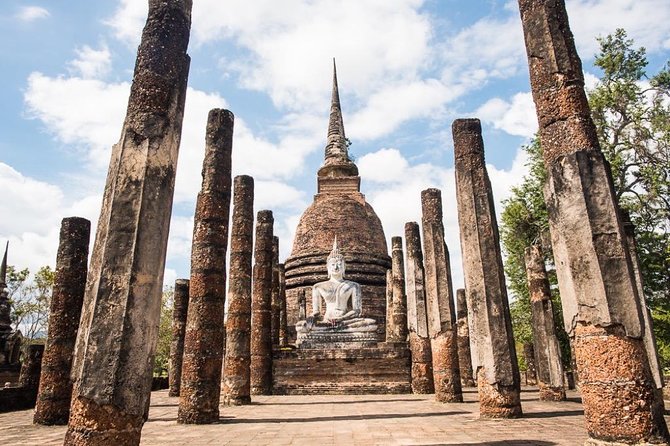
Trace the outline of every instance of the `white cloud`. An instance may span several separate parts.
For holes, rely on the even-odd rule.
[[[92,220],[92,234],[96,225],[102,196],[90,195],[77,199],[67,196],[60,187],[28,177],[17,171],[7,164],[0,163],[0,188],[3,192],[3,199],[0,203],[0,215],[12,216],[0,220],[0,241],[9,240],[10,246],[8,261],[19,268],[28,268],[33,272],[43,265],[55,266],[60,224],[63,217],[78,216]]]
[[[98,79],[103,77],[111,70],[111,54],[107,46],[103,45],[99,50],[94,49],[87,45],[75,50],[77,55],[76,59],[68,63],[69,67],[74,74],[86,79]]]
[[[17,12],[16,17],[20,20],[26,22],[30,22],[41,19],[51,16],[48,10],[42,7],[34,6],[24,6]]]
[[[120,0],[119,4],[113,16],[104,22],[111,27],[117,39],[125,42],[132,47],[136,47],[139,43],[143,26],[146,21],[148,8],[148,2],[144,1],[130,0]]]
[[[401,235],[404,239],[404,223],[411,221],[415,221],[421,224],[421,191],[434,186],[442,191],[445,237],[450,253],[452,268],[454,287],[459,288],[463,286],[463,279],[454,174],[454,169],[426,164],[412,164],[396,149],[381,149],[362,158],[359,163],[359,170],[364,179],[379,178],[379,172],[386,168],[398,181],[393,183],[379,181],[366,188],[366,197],[381,219],[389,245],[391,236]],[[519,149],[510,168],[506,170],[488,164],[487,169],[491,181],[498,219],[502,208],[501,202],[510,196],[511,188],[527,173],[525,152]]]
[[[513,96],[509,102],[500,98],[494,98],[489,100],[478,109],[475,113],[482,121],[492,124],[496,129],[500,129],[511,135],[519,136],[527,138],[533,137],[537,131],[538,126],[537,121],[534,103],[530,92],[518,93]]]

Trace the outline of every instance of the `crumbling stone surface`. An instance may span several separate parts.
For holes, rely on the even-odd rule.
[[[478,369],[477,376],[478,391],[480,406],[480,418],[516,418],[522,415],[519,389],[515,386],[505,386],[498,383],[490,383],[487,379],[487,373],[483,367]]]
[[[462,387],[475,387],[472,366],[468,320],[468,314],[466,297],[466,293],[465,289],[458,289],[456,294],[457,296],[457,339],[458,345],[459,367],[461,378]]]
[[[253,210],[254,184],[253,177],[243,175],[235,177],[234,186],[234,202],[232,220],[229,283],[229,304],[226,325],[226,352],[223,375],[221,401],[225,405],[235,405],[248,404],[252,401],[250,396],[251,338],[251,302],[253,231],[254,221]]]
[[[434,377],[436,400],[444,402],[463,402],[458,359],[458,349],[456,337],[456,322],[449,254],[444,238],[444,233],[441,190],[431,188],[421,192],[426,305],[428,321],[428,333],[431,339],[432,361]]]
[[[73,368],[74,387],[72,397],[74,401],[89,400],[91,407],[104,407],[119,420],[128,419],[126,424],[141,428],[149,403],[153,360],[158,332],[163,277],[180,137],[190,59],[186,53],[190,31],[192,0],[150,0],[147,19],[139,48],[126,116],[120,140],[113,148],[94,247],[92,252]],[[65,444],[81,444],[83,438],[112,435],[111,428],[85,406],[73,404]],[[113,431],[119,437],[115,444],[138,444],[139,433]]]
[[[405,276],[404,257],[401,236],[392,237],[392,258],[391,279],[390,285],[391,291],[391,307],[390,312],[387,308],[387,326],[386,341],[398,343],[403,342],[407,342],[407,299],[405,291]]]
[[[144,420],[131,414],[126,414],[113,405],[99,405],[89,399],[82,397],[77,397],[72,403],[70,425],[77,426],[68,430],[65,437],[65,444],[71,446],[106,446],[110,445],[121,446],[131,446],[139,444]]]
[[[274,221],[272,211],[262,210],[257,214],[254,256],[252,304],[251,337],[251,394],[260,395],[266,395],[271,394],[272,386],[272,348],[271,325],[271,302],[273,247],[273,227]]]
[[[582,68],[570,28],[564,0],[520,0],[519,4],[529,64],[531,87],[536,108],[547,176],[545,192],[553,248],[566,328],[569,334],[575,338],[575,350],[588,430],[592,439],[619,442],[669,441],[668,428],[654,401],[654,382],[645,354],[637,353],[644,350],[644,318],[629,254],[620,220],[609,167],[601,151],[585,93]],[[639,372],[635,380],[627,379],[631,370]],[[626,419],[626,423],[612,421]]]
[[[273,240],[272,276],[271,293],[271,327],[272,345],[279,345],[280,313],[281,309],[280,300],[280,289],[279,266],[279,238],[274,235]]]
[[[516,416],[521,415],[521,407],[511,408],[508,403],[519,403],[520,379],[502,262],[497,224],[491,187],[485,163],[480,121],[476,119],[457,119],[452,126],[454,141],[457,201],[465,284],[467,292],[473,367],[477,370],[478,386],[485,386],[480,391],[480,412],[483,417]],[[496,397],[497,390],[505,393]],[[504,406],[497,407],[498,402]]]
[[[174,300],[172,316],[172,329],[170,350],[169,365],[168,369],[169,373],[169,396],[176,397],[180,396],[180,389],[186,328],[189,298],[189,279],[176,279],[174,289]]]
[[[544,261],[544,256],[539,245],[535,245],[525,249],[525,264],[531,304],[533,337],[534,341],[534,367],[536,368],[538,385],[540,389],[540,398],[552,401],[565,399],[565,392],[563,384],[563,369],[561,359],[560,347],[555,330],[553,307],[551,299],[551,294]]]
[[[428,325],[424,281],[423,255],[421,249],[419,227],[416,222],[405,223],[406,261],[407,274],[406,278],[407,302],[407,316],[409,336],[409,344],[412,361],[412,392],[421,394],[434,393],[434,384],[431,343],[428,331]]]
[[[90,221],[79,216],[62,219],[50,309],[47,341],[42,361],[40,383],[33,421],[38,424],[51,425],[64,425],[68,422],[72,390],[70,375],[73,355],[85,292],[90,234]]]
[[[189,304],[185,337],[178,422],[202,424],[218,421],[225,328],[223,324],[226,289],[226,261],[231,193],[231,167],[232,161],[233,115],[229,110],[213,109],[209,114],[207,125],[205,158],[203,164],[203,179],[202,188],[197,198],[191,259],[191,276],[189,286]]]
[[[626,336],[623,327],[610,327],[606,329],[580,323],[576,329],[574,342],[578,369],[580,373],[580,390],[583,400],[587,429],[591,437],[598,440],[625,443],[650,443],[667,444],[665,424],[661,424],[662,414],[652,410],[654,390],[646,378],[649,372],[643,343]]]

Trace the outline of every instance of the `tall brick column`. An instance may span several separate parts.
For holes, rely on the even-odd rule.
[[[231,192],[231,159],[234,116],[229,110],[215,109],[209,112],[206,135],[206,147],[202,175],[203,179],[201,191],[198,195],[194,223],[193,243],[191,257],[191,276],[189,286],[189,304],[185,337],[179,407],[177,421],[181,423],[205,424],[219,421],[219,405],[225,329],[223,324],[226,289],[226,261]]]
[[[286,292],[286,288],[285,265],[281,262],[278,266],[279,270],[279,346],[286,346],[288,343],[287,311]]]
[[[407,270],[406,281],[407,311],[407,320],[409,335],[409,343],[412,364],[411,371],[411,384],[413,393],[420,394],[429,394],[435,392],[433,372],[431,344],[428,332],[428,325],[424,281],[423,255],[421,249],[419,226],[416,222],[407,222],[405,228],[406,254],[407,258],[406,265]]]
[[[391,290],[391,300],[392,304],[390,312],[387,312],[387,323],[386,342],[402,343],[407,342],[407,298],[405,292],[405,271],[403,250],[402,243],[402,237],[397,236],[392,238],[392,257],[391,280],[390,284]]]
[[[234,202],[232,218],[229,283],[229,302],[226,325],[226,352],[222,382],[221,402],[226,405],[239,405],[251,403],[250,390],[250,375],[251,353],[250,349],[251,335],[251,308],[253,232],[254,220],[253,212],[254,182],[252,177],[243,175],[235,177],[234,184]]]
[[[272,379],[272,351],[271,318],[272,269],[273,255],[273,226],[274,222],[272,211],[262,209],[257,215],[254,255],[255,261],[253,272],[251,354],[251,393],[255,395],[271,395]]]
[[[62,219],[52,295],[50,307],[48,335],[42,361],[40,383],[33,421],[37,424],[52,425],[66,425],[68,420],[71,400],[72,386],[70,375],[73,355],[85,292],[91,221],[77,217]]]
[[[441,190],[431,188],[421,192],[423,237],[426,304],[428,317],[428,332],[431,340],[432,361],[436,400],[443,402],[463,402],[458,359],[458,350],[455,312],[449,254],[444,238],[444,233]]]
[[[592,444],[604,441],[626,443],[661,442],[670,440],[666,423],[654,404],[654,385],[644,346],[644,319],[613,189],[611,174],[601,151],[585,93],[582,68],[570,28],[564,2],[560,0],[520,0],[519,4],[529,64],[531,86],[539,123],[539,131],[547,177],[545,192],[553,249],[567,332],[573,337],[586,423]]]
[[[168,370],[169,372],[169,396],[177,398],[180,394],[180,389],[186,328],[189,298],[189,279],[176,279],[174,289],[174,299],[172,316],[171,337],[169,364]]]
[[[279,266],[279,238],[274,235],[273,240],[272,274],[271,293],[271,327],[272,345],[279,345],[280,308],[280,289]]]
[[[139,48],[126,116],[120,140],[113,148],[96,236],[92,253],[73,367],[74,383],[70,418],[65,445],[96,444],[134,445],[139,443],[151,390],[153,358],[157,341],[165,260],[190,58],[186,53],[189,38],[192,0],[149,0],[148,16]]]
[[[457,326],[458,344],[459,366],[461,377],[462,387],[475,387],[475,383],[473,374],[470,345],[470,339],[468,321],[468,313],[466,295],[465,289],[458,289],[456,294],[457,298]]]
[[[518,417],[522,413],[520,401],[520,378],[513,336],[499,241],[499,237],[491,187],[484,160],[484,150],[479,119],[457,119],[452,126],[454,142],[457,200],[465,285],[467,292],[473,365],[476,370],[480,402],[480,416],[495,418]]]
[[[541,400],[550,401],[561,401],[565,399],[565,391],[563,383],[563,370],[560,349],[555,329],[553,309],[549,284],[545,267],[544,256],[540,246],[535,245],[525,249],[525,262],[528,286],[530,296],[532,317],[532,326],[536,375]]]

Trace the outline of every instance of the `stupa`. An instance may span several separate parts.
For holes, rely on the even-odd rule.
[[[410,393],[410,355],[406,343],[385,344],[386,308],[386,272],[392,265],[380,219],[360,191],[361,181],[356,164],[349,157],[341,110],[336,69],[334,65],[332,95],[324,163],[317,173],[317,192],[312,203],[303,214],[297,228],[291,255],[285,262],[286,276],[287,327],[289,332],[289,341],[295,348],[279,348],[274,351],[273,366],[273,394],[311,394]],[[325,303],[325,311],[321,311],[321,303]]]
[[[306,314],[312,314],[311,286],[328,279],[325,267],[335,236],[347,266],[347,279],[360,284],[363,297],[362,314],[377,321],[378,340],[383,340],[385,335],[386,272],[391,266],[386,240],[380,219],[360,191],[360,178],[356,164],[349,157],[348,148],[349,142],[345,135],[338,86],[336,69],[334,64],[331,106],[324,163],[317,173],[317,193],[312,204],[303,213],[296,231],[291,255],[285,262],[286,274],[287,320],[291,341],[295,341],[296,337],[294,328],[299,319],[299,301],[306,292]]]

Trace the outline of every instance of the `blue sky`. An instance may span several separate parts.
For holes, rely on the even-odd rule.
[[[420,221],[420,191],[428,187],[442,188],[447,242],[452,255],[455,287],[463,286],[454,189],[451,123],[457,117],[479,117],[483,121],[489,171],[498,203],[525,174],[524,159],[519,149],[538,127],[531,98],[517,2],[436,0],[194,0],[192,37],[189,52],[192,59],[170,237],[165,284],[188,275],[194,200],[199,189],[207,110],[216,107],[229,108],[236,116],[233,162],[234,174],[250,174],[256,179],[256,210],[273,209],[282,260],[288,256],[299,216],[312,199],[325,143],[331,84],[332,57],[336,57],[345,128],[362,177],[362,190],[382,220],[387,238],[402,234],[405,221]],[[0,241],[10,240],[9,264],[32,269],[55,262],[60,219],[76,214],[97,221],[110,150],[120,135],[139,36],[146,16],[146,0],[3,1],[0,5],[0,53],[5,67],[0,73],[0,189]],[[670,4],[665,0],[569,0],[568,11],[589,86],[594,85],[598,71],[591,66],[598,47],[595,38],[622,27],[648,52],[652,74],[670,58]]]

